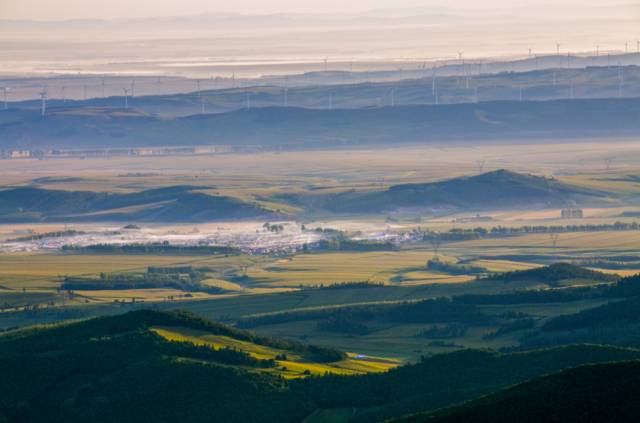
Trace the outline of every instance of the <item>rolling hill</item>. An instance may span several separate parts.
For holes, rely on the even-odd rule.
[[[545,139],[630,137],[640,134],[640,99],[591,99],[586,100],[528,101],[505,101],[443,105],[422,105],[374,108],[321,110],[298,108],[266,107],[225,113],[164,119],[134,109],[75,108],[52,109],[44,119],[37,111],[14,109],[0,113],[0,149],[79,149],[155,146],[222,145],[246,148],[324,148],[347,145],[378,144],[395,144],[407,142]]]
[[[269,211],[252,204],[246,203],[234,198],[207,194],[194,191],[204,187],[180,186],[174,186],[131,193],[107,193],[87,191],[72,191],[50,190],[33,187],[22,187],[0,190],[0,221],[8,222],[67,221],[123,221],[186,222],[231,219],[253,218],[272,215]]]
[[[513,384],[582,364],[640,359],[640,351],[600,346],[577,346],[512,354],[467,350],[425,358],[417,363],[382,372],[386,360],[345,354],[340,351],[257,335],[180,312],[137,311],[118,316],[102,317],[68,324],[11,331],[0,335],[0,418],[8,422],[85,422],[136,422],[149,419],[159,422],[183,421],[188,422],[300,422],[319,414],[339,414],[337,410],[357,408],[358,412],[333,421],[358,421],[375,422],[407,414],[433,410],[494,392]],[[313,374],[326,376],[307,377]]]
[[[458,178],[433,183],[397,185],[383,191],[363,192],[349,191],[337,194],[322,195],[310,194],[281,195],[274,198],[279,202],[286,202],[314,213],[380,213],[404,209],[427,209],[435,211],[459,209],[544,208],[578,204],[590,204],[601,203],[607,200],[604,193],[565,184],[553,179],[501,170],[475,176]],[[275,214],[255,204],[242,201],[236,198],[205,193],[210,187],[182,186],[173,186],[130,193],[107,193],[101,192],[52,190],[29,186],[0,190],[0,221],[9,222],[116,221],[193,222],[235,219],[267,218]]]
[[[349,192],[332,195],[300,195],[279,197],[309,209],[319,208],[342,213],[376,213],[407,209],[426,209],[434,211],[445,211],[470,209],[475,210],[494,210],[501,209],[559,207],[577,204],[591,204],[605,201],[605,193],[566,184],[554,179],[504,170],[498,170],[479,175],[457,178],[430,183],[395,185],[384,191],[366,192]]]

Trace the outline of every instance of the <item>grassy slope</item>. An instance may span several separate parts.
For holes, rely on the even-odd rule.
[[[116,193],[104,193],[88,191],[69,191],[22,187],[0,191],[0,219],[13,222],[39,220],[66,221],[116,221],[120,220],[131,221],[203,221],[207,220],[245,218],[270,215],[270,213],[254,205],[229,197],[193,192],[198,187],[184,186],[169,187],[124,194]]]
[[[405,207],[432,207],[436,208],[449,207],[479,209],[490,208],[494,210],[501,208],[518,207],[563,206],[573,201],[578,203],[599,201],[604,197],[605,193],[566,184],[553,179],[503,170],[499,170],[474,176],[455,178],[437,182],[421,184],[407,184],[392,186],[387,191],[367,193],[345,193],[326,197],[324,202],[327,209],[343,212],[370,212]]]

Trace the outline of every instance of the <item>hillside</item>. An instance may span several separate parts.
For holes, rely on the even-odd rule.
[[[213,348],[182,342],[169,342],[148,328],[161,325],[206,332],[210,337],[232,339],[249,345],[278,349],[287,353],[303,355],[309,360],[339,360],[343,356],[339,352],[290,342],[261,337],[186,315],[142,311],[116,317],[101,318],[68,325],[15,332],[0,337],[0,373],[4,376],[0,384],[0,420],[11,422],[84,422],[90,420],[97,422],[137,422],[150,420],[157,422],[194,422],[217,421],[232,422],[301,421],[310,410],[310,406],[286,390],[284,381],[271,373],[277,369],[275,360],[257,358],[244,351],[230,348]]]
[[[469,350],[426,358],[418,363],[379,373],[386,360],[353,357],[335,350],[260,336],[186,314],[138,311],[118,316],[98,318],[70,324],[13,331],[0,336],[0,374],[8,376],[0,379],[0,418],[8,422],[80,422],[90,420],[97,422],[136,422],[149,419],[158,422],[182,421],[187,422],[298,422],[319,411],[358,407],[355,421],[375,422],[409,413],[431,410],[493,392],[501,388],[545,374],[588,363],[640,359],[640,351],[597,346],[579,346],[514,354]],[[304,378],[309,374],[326,374],[323,378]]]
[[[545,283],[551,286],[559,285],[563,282],[570,281],[586,281],[606,283],[616,282],[620,279],[618,275],[608,274],[567,263],[554,263],[553,265],[525,270],[508,272],[499,274],[490,275],[489,278],[498,279],[506,282],[529,281],[533,281]]]
[[[131,193],[107,193],[87,191],[73,191],[51,190],[32,187],[22,187],[0,190],[0,221],[9,222],[66,221],[152,221],[156,222],[195,221],[208,221],[212,220],[249,218],[271,215],[266,210],[230,197],[211,195],[194,191],[203,187],[174,186]]]
[[[366,192],[348,192],[336,195],[320,196],[282,196],[281,198],[307,208],[318,207],[336,212],[349,213],[353,212],[362,213],[381,212],[415,208],[438,210],[448,210],[452,209],[495,210],[503,208],[533,208],[558,207],[574,204],[599,203],[604,200],[605,194],[600,192],[566,184],[554,179],[519,173],[506,170],[498,170],[479,175],[457,178],[430,183],[395,185],[384,191]]]
[[[53,108],[44,119],[37,111],[13,109],[0,114],[0,149],[31,149],[206,145],[219,145],[300,148],[322,148],[347,145],[457,140],[540,139],[550,138],[559,139],[567,138],[626,137],[640,134],[640,124],[636,118],[640,112],[640,99],[590,99],[585,100],[529,101],[505,101],[443,105],[437,106],[427,105],[350,109],[321,110],[298,108],[267,107],[216,114],[164,119],[135,110],[92,108]]]
[[[565,423],[580,422],[607,422],[628,423],[637,422],[640,417],[640,403],[637,399],[640,392],[640,361],[622,363],[613,363],[585,366],[542,377],[534,380],[502,391],[496,394],[432,414],[412,416],[393,421],[399,423],[417,423],[421,422],[438,423],[464,422],[469,423],[535,423],[561,422]]]

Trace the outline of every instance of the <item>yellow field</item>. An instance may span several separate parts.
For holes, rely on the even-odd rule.
[[[385,371],[402,364],[399,360],[370,357],[361,357],[350,352],[347,359],[333,363],[318,363],[306,361],[298,354],[285,350],[281,350],[231,338],[226,336],[215,335],[205,332],[185,328],[167,327],[152,327],[153,331],[164,338],[172,341],[189,342],[199,346],[206,345],[216,349],[231,348],[246,352],[255,358],[264,360],[269,359],[275,360],[276,356],[286,354],[288,360],[276,360],[279,365],[275,368],[260,370],[264,371],[275,372],[286,378],[294,378],[305,377],[304,372],[308,370],[313,375],[323,375],[327,373],[350,375]]]
[[[531,263],[513,261],[509,260],[476,260],[472,262],[473,265],[486,268],[490,272],[503,272],[523,270],[527,270],[539,266]]]
[[[433,253],[426,251],[390,251],[388,252],[347,252],[300,254],[288,259],[282,259],[268,265],[261,265],[249,269],[248,276],[257,280],[263,285],[284,286],[314,285],[362,281],[369,281],[379,283],[392,283],[393,277],[404,272],[410,272],[412,282],[431,283],[435,282],[442,283],[462,282],[468,279],[424,271],[417,269],[424,269],[427,261],[433,257]]]
[[[571,252],[576,253],[582,253],[599,251],[608,253],[627,252],[637,252],[640,248],[640,232],[632,231],[614,231],[606,232],[560,233],[556,250],[560,254]],[[508,238],[488,239],[468,241],[450,244],[452,249],[464,248],[473,251],[483,250],[486,254],[499,251],[502,255],[508,252],[513,253],[517,251],[521,253],[542,253],[549,254],[553,252],[549,234],[529,234]]]

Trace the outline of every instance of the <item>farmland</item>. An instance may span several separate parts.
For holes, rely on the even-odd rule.
[[[504,282],[477,279],[483,275],[539,268],[561,260],[611,274],[629,276],[640,272],[640,231],[630,229],[640,208],[633,200],[640,191],[635,175],[639,172],[634,158],[640,153],[632,142],[619,141],[604,148],[599,144],[580,141],[550,144],[544,150],[530,144],[483,144],[482,165],[490,169],[508,168],[552,177],[558,188],[575,187],[575,192],[606,193],[601,203],[583,207],[583,219],[560,219],[560,206],[439,211],[427,209],[403,210],[396,213],[336,213],[315,209],[290,201],[291,195],[304,200],[380,193],[400,184],[422,184],[480,173],[477,162],[466,157],[478,148],[463,143],[437,146],[409,146],[403,149],[265,153],[163,158],[60,159],[41,161],[9,161],[0,173],[0,181],[7,186],[36,186],[44,189],[132,195],[147,190],[188,184],[195,194],[220,195],[280,212],[279,219],[205,222],[137,222],[128,229],[124,222],[27,222],[0,225],[0,303],[4,309],[0,323],[3,328],[115,313],[142,308],[185,309],[210,318],[234,324],[245,319],[289,313],[315,313],[346,310],[356,307],[384,307],[430,299],[470,294],[489,295],[519,290],[549,289],[545,281]],[[411,362],[423,355],[469,348],[513,348],[522,336],[554,317],[599,306],[607,300],[595,298],[569,302],[479,306],[481,314],[523,316],[517,320],[491,320],[465,329],[458,337],[442,340],[425,338],[420,333],[441,330],[441,324],[371,320],[351,327],[363,333],[333,332],[325,317],[263,324],[253,330],[282,338],[312,342],[370,356]],[[143,280],[152,266],[167,272],[180,268],[190,269],[195,286],[187,291],[168,287],[137,289],[133,286],[61,290],[66,277],[100,284],[100,280]],[[376,251],[356,250],[368,244],[353,244],[353,250],[303,249],[303,244],[334,239],[392,243]],[[504,228],[519,230],[526,227],[548,228],[541,233],[519,231],[466,239],[446,238],[435,245],[430,239],[436,234]],[[514,330],[495,337],[488,334],[526,323],[526,319],[534,319],[534,328]],[[235,248],[224,253],[198,252],[202,245],[223,245]],[[146,252],[133,246],[164,241],[172,243]],[[598,281],[566,280],[562,287],[598,285]],[[204,343],[197,335],[173,332],[166,336]],[[603,154],[616,155],[614,166],[604,170]],[[435,259],[447,265],[430,268],[426,263]],[[348,327],[352,323],[338,319],[330,324]],[[613,230],[616,221],[630,228]],[[563,231],[574,224],[585,228]],[[330,371],[355,371],[347,367]],[[463,177],[460,192],[465,195]]]

